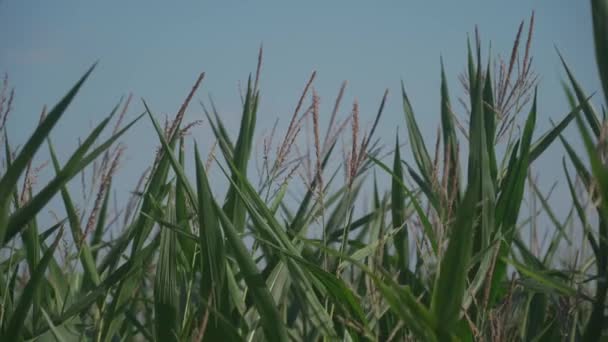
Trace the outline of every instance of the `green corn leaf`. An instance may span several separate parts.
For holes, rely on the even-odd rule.
[[[608,205],[606,202],[608,191],[608,171],[604,165],[593,141],[593,140],[581,118],[577,116],[576,121],[585,146],[590,163],[592,176],[596,186],[598,187],[597,191],[600,201],[598,207],[600,215],[606,220],[608,220]]]
[[[595,136],[595,137],[599,137],[600,133],[600,127],[599,116],[588,101],[584,91],[570,70],[560,52],[558,50],[558,54],[570,81],[575,94],[579,102],[588,124],[590,125]]]
[[[234,253],[243,275],[244,279],[253,295],[253,299],[260,316],[265,335],[268,340],[277,341],[287,341],[287,332],[280,317],[279,312],[265,283],[265,282],[245,246],[240,239],[236,230],[231,221],[220,207],[214,201],[213,203],[216,214],[222,223],[228,244],[230,245]]]
[[[547,295],[543,293],[531,293],[526,301],[525,321],[525,325],[522,330],[524,333],[523,340],[532,340],[543,333],[544,329],[548,301],[547,299]]]
[[[23,233],[21,238],[26,252],[26,258],[30,270],[36,269],[40,259],[42,252],[38,234],[37,220],[33,219],[28,223],[27,227]],[[32,325],[36,327],[41,319],[41,314],[40,310],[41,306],[41,289],[39,289],[33,294],[32,317]]]
[[[101,326],[99,335],[103,340],[108,341],[115,336],[125,320],[124,313],[129,303],[134,302],[134,294],[140,284],[142,275],[152,262],[151,254],[148,252],[159,250],[160,234],[157,234],[148,246],[139,250],[139,255],[134,256],[125,263],[130,267],[125,270],[126,276],[119,281],[115,293],[111,299],[110,303],[106,305],[105,311],[103,317],[103,325]],[[140,258],[140,255],[146,256],[147,258]],[[118,271],[123,267],[122,266],[116,270]]]
[[[5,157],[6,165],[6,169],[12,168],[11,167],[13,162],[11,158],[12,158],[12,152],[8,138],[8,134],[5,134],[4,140],[5,142],[5,148],[4,150],[6,158]],[[16,182],[13,187],[11,194],[13,198],[13,204],[16,208],[20,207],[19,195],[18,186],[17,182]],[[9,207],[6,208],[7,212],[6,215],[8,215],[8,213]]]
[[[456,209],[460,200],[460,171],[458,150],[459,146],[456,133],[450,101],[443,60],[441,58],[441,122],[443,142],[444,149],[443,152],[449,166],[446,177],[448,177],[449,181],[447,185],[447,193],[451,196],[455,197],[455,204]]]
[[[608,170],[604,165],[598,152],[591,136],[581,117],[577,115],[576,120],[590,163],[594,186],[596,194],[592,193],[591,196],[595,200],[596,195],[599,202],[596,206],[599,218],[599,246],[598,250],[599,254],[597,260],[598,276],[605,279],[608,275],[608,228],[607,224],[608,220]],[[604,323],[605,300],[608,295],[608,283],[604,280],[598,281],[592,311],[589,319],[585,328],[583,339],[587,341],[597,340],[600,336]]]
[[[532,144],[530,155],[531,162],[532,161],[536,160],[551,144],[564,130],[579,112],[581,107],[577,106],[560,121],[559,124],[541,136],[536,142]]]
[[[66,186],[64,185],[61,189],[61,193],[68,218],[70,229],[72,234],[72,238],[79,253],[80,260],[86,275],[90,283],[96,286],[100,284],[100,278],[96,268],[95,262],[91,251],[87,242],[83,236],[83,232],[77,212]],[[49,145],[50,153],[54,168],[57,174],[62,172],[53,147],[49,139]]]
[[[239,172],[233,164],[229,162],[228,164],[231,169],[232,175],[238,176],[241,186],[235,187],[236,193],[246,206],[253,222],[254,231],[262,236],[262,239],[270,241],[295,255],[300,254],[299,249],[291,241],[284,230],[276,220],[256,191],[247,180]],[[336,336],[334,328],[329,315],[320,303],[318,298],[314,292],[313,286],[318,290],[323,290],[323,287],[316,278],[311,279],[306,272],[297,264],[292,262],[288,262],[288,266],[295,279],[294,284],[296,288],[306,299],[311,311],[310,315],[314,324],[328,336],[332,337]],[[226,176],[229,175],[220,164],[220,167]]]
[[[439,340],[435,332],[433,319],[430,313],[419,303],[418,303],[408,287],[402,288],[397,290],[393,287],[387,285],[383,282],[377,280],[377,284],[385,299],[400,318],[421,340],[428,341],[437,341]]]
[[[436,256],[437,252],[437,238],[430,222],[430,221],[416,197],[408,188],[404,183],[399,180],[386,165],[379,160],[369,155],[369,157],[372,161],[379,166],[386,172],[391,175],[393,180],[398,184],[405,193],[406,199],[409,199],[414,207],[421,221],[425,233],[427,238],[429,238],[433,251]]]
[[[44,141],[47,137],[52,129],[59,120],[85,81],[89,76],[95,67],[96,62],[80,79],[56,106],[52,109],[41,123],[37,127],[10,166],[0,180],[0,241],[6,241],[5,234],[10,231],[10,227],[8,213],[8,208],[11,192],[14,188],[19,178]]]
[[[201,253],[200,259],[201,265],[202,282],[201,290],[204,296],[213,292],[213,307],[220,312],[227,315],[228,294],[226,290],[226,267],[224,245],[224,240],[217,215],[213,207],[213,198],[205,171],[199,154],[197,145],[195,145],[195,153],[197,184],[197,209],[199,224],[199,233],[198,242]]]
[[[55,325],[53,324],[51,319],[47,312],[43,309],[41,309],[41,311],[51,330],[54,337],[57,341],[58,342],[62,342],[67,341],[67,340]]]
[[[164,229],[160,231],[160,248],[154,286],[155,327],[155,332],[157,341],[178,341],[179,331],[178,317],[179,309],[177,264],[177,244],[176,233],[170,230]],[[170,210],[167,214],[170,220],[174,220],[174,213]]]
[[[429,177],[433,172],[433,166],[421,133],[418,127],[414,114],[413,109],[407,96],[403,82],[402,81],[401,86],[404,112],[408,130],[410,143],[412,147],[412,151],[416,162],[423,177]],[[430,182],[430,179],[426,179],[427,182]]]
[[[314,193],[317,186],[318,180],[317,176],[313,180],[311,185],[299,205],[295,215],[290,221],[291,223],[289,226],[288,231],[297,234],[301,233],[301,232],[309,221],[311,219],[307,215],[309,210],[310,204],[314,197]],[[330,159],[330,157],[336,145],[336,141],[334,141],[329,148],[326,153],[324,157],[322,162],[321,169],[324,171]]]
[[[530,154],[531,142],[536,120],[537,110],[537,92],[535,91],[532,106],[527,119],[519,146],[519,155],[517,159],[515,156],[515,149],[508,166],[509,170],[504,180],[501,184],[501,191],[496,206],[496,223],[501,229],[504,239],[495,268],[491,281],[491,288],[489,297],[491,306],[498,295],[500,284],[503,280],[506,274],[506,265],[502,259],[506,257],[509,252],[510,247],[513,240],[514,230],[518,217],[525,189],[526,180],[530,163]]]
[[[126,312],[125,313],[125,317],[128,321],[132,323],[136,330],[140,333],[148,340],[154,340],[154,338],[152,335],[145,326],[143,326],[135,316],[132,311],[128,311]]]
[[[503,262],[507,263],[513,266],[522,274],[533,279],[543,286],[559,293],[566,296],[574,296],[576,293],[576,291],[567,285],[547,275],[527,267],[524,265],[516,261],[511,259],[503,258]]]
[[[572,242],[565,230],[566,228],[557,218],[556,214],[548,202],[547,198],[543,195],[535,182],[530,182],[531,185],[534,192],[540,200],[542,206],[544,210],[547,214],[550,220],[557,229],[557,231],[559,234],[560,238],[564,238],[570,246]]]
[[[233,159],[234,153],[234,148],[232,145],[226,132],[223,131],[223,127],[219,118],[216,119],[218,123],[214,123],[209,113],[205,111],[206,116],[213,133],[216,138],[221,151],[225,159]],[[217,126],[222,127],[221,131]]]
[[[176,182],[175,187],[175,203],[176,221],[182,225],[182,230],[186,232],[191,232],[192,230],[189,221],[190,218],[188,212],[189,209],[186,191],[182,182]],[[189,241],[178,235],[178,237],[180,248],[186,259],[188,264],[195,259],[195,251],[196,241]],[[183,137],[180,138],[179,155],[178,157],[181,168],[185,170],[185,146]]]
[[[75,301],[59,314],[51,317],[52,322],[55,326],[59,326],[68,320],[80,314],[94,303],[101,297],[105,295],[109,289],[115,286],[122,281],[132,276],[141,270],[146,261],[149,261],[152,254],[158,247],[159,240],[157,239],[143,249],[140,254],[136,257],[127,261],[119,267],[107,277],[102,282],[99,286],[92,289],[81,297],[76,299]],[[30,335],[28,334],[23,337],[26,339],[32,339],[37,337],[49,330],[49,326],[37,329]]]
[[[400,316],[401,321],[417,335],[421,339],[427,341],[432,341],[437,340],[438,325],[436,320],[428,309],[423,306],[412,294],[409,286],[399,286],[396,282],[392,280],[392,276],[379,268],[380,273],[373,271],[357,260],[341,253],[337,250],[326,248],[320,243],[315,243],[310,240],[300,239],[307,243],[313,245],[317,248],[322,249],[329,254],[337,256],[351,263],[359,268],[372,280],[395,313]],[[288,251],[284,252],[289,255]]]
[[[391,205],[393,228],[397,228],[400,229],[395,238],[395,244],[394,244],[398,257],[398,269],[400,272],[400,277],[402,282],[406,282],[406,276],[409,263],[409,244],[405,213],[405,198],[403,192],[398,182],[403,182],[403,174],[401,164],[401,159],[399,147],[399,139],[397,135],[393,167],[393,173],[394,177],[392,181],[391,192]]]
[[[5,244],[21,231],[24,227],[54,196],[61,188],[67,182],[79,173],[88,165],[106,150],[135,123],[142,117],[139,116],[111,137],[88,154],[84,155],[95,139],[89,139],[98,134],[97,129],[93,131],[85,141],[74,153],[70,158],[62,170],[37,194],[24,207],[20,208],[10,216],[6,235],[4,239]],[[84,144],[90,140],[90,144],[86,145]]]
[[[106,225],[106,220],[108,215],[109,201],[111,192],[110,190],[112,187],[112,180],[110,179],[107,186],[107,190],[104,196],[101,208],[100,209],[97,221],[92,235],[91,242],[91,246],[98,246],[102,244],[103,235],[105,231]],[[98,253],[98,249],[92,248],[91,251],[92,259],[97,262]]]
[[[42,257],[35,270],[33,270],[31,277],[24,289],[8,322],[7,327],[3,334],[5,340],[19,340],[23,331],[24,325],[26,322],[26,318],[34,300],[34,295],[41,287],[44,281],[44,275],[62,236],[61,230],[52,244],[46,251]]]
[[[469,82],[470,92],[469,90],[470,95],[471,103],[474,103],[473,97],[474,95],[473,87],[475,86],[477,78],[477,71],[471,47],[471,44],[469,39],[467,39],[467,66]]]
[[[578,153],[574,149],[564,138],[560,136],[560,139],[565,149],[567,154],[583,184],[588,190],[590,188],[591,184],[592,177],[590,173],[586,168]]]
[[[591,0],[591,8],[596,56],[596,62],[598,67],[600,78],[602,82],[606,103],[608,103],[608,25],[607,21],[608,17],[608,3],[604,0]]]
[[[195,206],[197,202],[195,192],[188,180],[183,169],[173,151],[172,143],[167,140],[161,127],[158,122],[154,117],[146,102],[142,101],[158,135],[159,139],[161,142],[165,153],[173,169],[176,174],[179,181],[184,187],[189,200],[192,205]]]
[[[153,222],[143,215],[143,213],[151,214],[152,210],[152,200],[160,201],[164,196],[162,194],[162,188],[166,181],[171,164],[170,157],[168,153],[163,153],[162,156],[151,172],[150,180],[143,195],[143,202],[139,211],[140,215],[133,225],[133,235],[132,255],[136,255],[142,247],[144,242],[152,228]],[[100,264],[103,271],[107,265],[119,255],[126,246],[131,238],[124,238],[121,244],[116,244],[114,248],[108,253],[107,262]],[[174,147],[175,139],[169,145]]]
[[[324,270],[317,265],[290,251],[282,248],[268,241],[260,240],[263,243],[284,255],[309,272],[309,274],[322,284],[328,295],[333,298],[335,304],[341,307],[354,318],[365,325],[366,319],[363,310],[354,294],[346,285],[343,281],[334,275]],[[355,260],[361,257],[361,254],[348,259]]]
[[[450,228],[450,238],[447,249],[442,257],[439,269],[439,274],[436,278],[433,293],[431,307],[431,311],[434,318],[437,322],[441,322],[441,329],[446,332],[454,329],[458,321],[461,305],[463,300],[467,276],[472,249],[473,235],[473,229],[477,202],[475,201],[479,188],[479,183],[475,182],[469,186],[466,192],[455,221]]]
[[[497,163],[495,153],[495,148],[496,120],[497,115],[494,108],[495,106],[493,94],[493,86],[490,68],[491,64],[491,60],[489,58],[485,78],[485,83],[483,87],[483,96],[482,94],[483,103],[482,107],[484,115],[484,122],[486,137],[485,139],[487,151],[487,157],[490,170],[490,177],[494,188],[497,184]]]
[[[246,175],[248,163],[250,156],[254,131],[258,97],[257,94],[253,94],[253,90],[251,84],[251,78],[249,78],[247,92],[244,105],[243,114],[241,121],[241,125],[234,151],[234,155],[233,162],[240,173]],[[224,208],[233,221],[236,229],[240,232],[244,232],[245,218],[245,211],[244,207],[236,195],[234,187],[239,185],[233,175],[236,185],[231,185],[228,191],[226,202]]]
[[[585,210],[579,200],[579,196],[575,189],[574,184],[566,166],[565,159],[563,159],[562,164],[573,203],[579,218],[580,219],[584,234],[588,241],[596,258],[600,257],[599,256],[599,247],[597,242],[592,232],[591,231],[590,224],[588,221],[587,214]]]
[[[406,165],[408,172],[415,183],[419,186],[420,190],[424,193],[432,207],[438,212],[442,213],[443,216],[447,210],[445,210],[446,208],[441,206],[439,199],[440,194],[436,193],[433,189],[437,186],[426,181],[411,167],[404,161],[401,162]]]
[[[218,140],[225,157],[232,160],[234,153],[234,145],[223,123],[214,103],[210,97],[210,101],[215,122],[211,117],[211,115],[204,105],[202,105],[206,116],[214,134]]]

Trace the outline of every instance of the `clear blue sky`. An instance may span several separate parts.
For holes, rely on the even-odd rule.
[[[467,34],[478,24],[485,44],[491,39],[494,51],[508,54],[519,22],[536,10],[536,28],[533,46],[535,70],[540,74],[538,132],[550,127],[549,118],[557,119],[566,112],[567,106],[559,83],[563,73],[554,46],[559,47],[587,92],[601,90],[596,72],[588,1],[572,0],[536,1],[304,1],[178,1],[33,1],[1,0],[0,5],[0,72],[7,72],[17,95],[8,131],[15,146],[36,124],[42,105],[53,105],[94,61],[100,60],[100,64],[63,120],[53,132],[53,138],[65,159],[77,140],[105,115],[122,95],[133,92],[135,98],[130,117],[144,110],[138,98],[145,98],[160,117],[161,113],[174,114],[200,71],[208,73],[198,97],[204,99],[211,94],[235,135],[238,128],[239,108],[237,81],[245,81],[249,72],[254,71],[258,46],[263,43],[265,52],[262,79],[262,100],[259,117],[259,132],[270,126],[277,116],[285,126],[311,70],[318,70],[316,85],[327,113],[343,79],[350,81],[341,115],[346,115],[354,97],[361,103],[364,126],[371,121],[385,87],[391,91],[379,132],[391,145],[397,125],[405,138],[405,126],[399,93],[399,81],[404,80],[424,134],[432,145],[439,120],[439,57],[443,55],[454,101],[462,92],[456,77],[465,67]],[[130,191],[138,174],[150,163],[157,140],[148,121],[142,121],[126,138],[127,160],[119,174]],[[548,184],[563,177],[560,164],[562,149],[558,145],[534,170],[549,175]],[[195,137],[206,151],[212,140],[204,124]],[[196,103],[189,112],[189,120],[202,118]],[[570,129],[569,136],[578,139],[576,132]]]

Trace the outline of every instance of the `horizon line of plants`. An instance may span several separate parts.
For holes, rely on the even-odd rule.
[[[10,144],[5,122],[14,102],[6,78],[0,94],[0,127],[3,163],[0,179],[0,341],[133,341],[322,341],[513,341],[595,341],[607,339],[606,299],[608,292],[608,123],[603,106],[600,115],[560,54],[568,80],[563,86],[571,108],[549,131],[537,133],[537,77],[532,68],[531,45],[535,14],[531,16],[526,36],[521,22],[508,60],[489,56],[483,62],[479,34],[468,44],[467,69],[459,77],[463,87],[462,116],[457,114],[449,93],[444,67],[441,61],[440,126],[433,151],[425,143],[403,83],[401,95],[413,163],[402,159],[399,136],[389,155],[393,162],[384,162],[381,141],[374,136],[389,93],[385,91],[370,131],[360,132],[358,102],[345,118],[338,118],[346,83],[340,88],[324,135],[320,126],[320,99],[314,88],[314,72],[306,84],[283,136],[274,129],[265,139],[256,182],[248,173],[253,151],[260,91],[261,48],[254,77],[250,76],[242,100],[242,117],[236,138],[225,126],[217,107],[201,104],[217,143],[204,160],[195,141],[191,152],[187,147],[187,133],[196,123],[184,123],[184,114],[205,76],[200,74],[174,119],[162,125],[143,99],[144,112],[123,125],[131,98],[121,102],[83,139],[65,162],[57,157],[50,134],[96,66],[92,66],[51,110],[42,112],[40,122],[26,142],[16,151]],[[125,207],[112,209],[111,190],[124,148],[119,141],[131,127],[147,115],[162,146]],[[531,165],[554,143],[561,143],[567,157],[563,159],[564,180],[571,194],[572,206],[562,221],[531,176]],[[608,0],[591,0],[598,75],[608,104]],[[37,191],[33,189],[43,164],[35,167],[34,158],[45,144],[55,176]],[[224,194],[213,193],[207,173],[212,165],[218,167],[229,183]],[[536,218],[543,212],[551,221],[544,248],[538,248]],[[562,132],[575,121],[586,154],[581,156]],[[41,219],[41,213],[54,198],[60,198],[64,210],[53,222]],[[375,179],[378,172],[390,176],[390,188],[383,192]],[[372,201],[365,203],[361,195],[364,185],[373,181]],[[81,178],[83,196],[70,192],[67,184]],[[575,249],[575,260],[557,260],[565,248]],[[304,185],[305,194],[295,201],[290,197],[297,184]],[[583,239],[579,250],[573,244],[577,235]],[[115,124],[108,137],[103,135],[111,121]],[[194,178],[186,176],[190,167],[194,167]],[[342,157],[335,155],[342,142]]]

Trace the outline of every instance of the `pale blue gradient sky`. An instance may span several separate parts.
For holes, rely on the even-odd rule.
[[[287,124],[301,90],[313,69],[318,71],[316,86],[327,113],[343,79],[350,81],[341,115],[346,116],[354,97],[361,103],[364,127],[371,121],[385,88],[390,88],[389,101],[378,131],[390,146],[398,125],[403,139],[406,135],[398,83],[403,79],[428,144],[433,144],[439,117],[439,57],[443,55],[454,104],[462,92],[456,77],[465,67],[467,35],[478,23],[484,44],[491,39],[494,51],[508,54],[519,22],[536,10],[536,29],[533,43],[534,65],[540,75],[538,133],[550,127],[549,118],[558,119],[568,108],[559,84],[563,73],[553,45],[559,48],[588,92],[601,90],[596,72],[588,1],[575,0],[533,1],[308,1],[299,3],[283,1],[64,1],[45,1],[5,0],[0,3],[0,72],[7,72],[17,94],[13,114],[9,122],[9,134],[15,146],[36,124],[42,105],[53,105],[94,61],[100,60],[100,64],[52,135],[64,159],[71,152],[77,140],[106,115],[121,95],[133,92],[135,98],[130,117],[144,110],[139,98],[145,98],[157,114],[175,112],[201,70],[208,75],[197,98],[204,99],[211,93],[234,134],[238,131],[239,108],[237,80],[246,81],[247,74],[255,69],[257,49],[263,42],[265,54],[261,84],[262,96],[258,128],[260,133],[279,117],[283,126]],[[128,147],[127,160],[118,174],[126,186],[117,189],[124,192],[132,189],[139,174],[151,161],[158,140],[146,118],[133,129],[124,141]],[[560,162],[563,151],[557,144],[534,168],[544,176],[545,191],[554,180],[563,179]],[[213,140],[205,125],[193,134],[205,151]],[[200,108],[195,102],[189,113],[188,120],[201,119]],[[567,136],[578,139],[577,131],[570,129]]]

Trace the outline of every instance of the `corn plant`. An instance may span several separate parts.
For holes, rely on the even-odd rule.
[[[3,134],[3,166],[0,184],[0,341],[145,340],[162,341],[312,341],[577,340],[594,341],[605,338],[606,273],[608,269],[605,145],[606,124],[564,61],[569,84],[565,86],[571,107],[549,131],[537,133],[537,111],[541,105],[531,55],[534,16],[530,18],[526,40],[522,21],[507,62],[489,53],[484,62],[479,34],[468,45],[467,70],[459,76],[463,86],[462,113],[452,103],[445,64],[440,61],[440,126],[433,151],[423,137],[403,82],[401,98],[412,160],[406,158],[398,135],[389,154],[375,134],[390,93],[385,90],[369,130],[361,132],[359,104],[354,102],[347,115],[340,115],[346,82],[340,87],[324,131],[321,125],[320,97],[314,88],[315,72],[305,84],[284,134],[275,127],[264,139],[257,175],[252,174],[260,103],[261,49],[255,74],[250,75],[242,99],[242,117],[237,131],[223,122],[221,110],[211,101],[200,104],[217,144],[203,147],[186,134],[195,123],[184,123],[185,114],[206,76],[201,73],[172,120],[161,124],[147,100],[141,100],[142,113],[123,125],[132,97],[120,102],[82,141],[66,161],[61,161],[52,142],[51,132],[94,69],[94,65],[50,111],[43,110],[39,125],[19,149],[13,149],[5,123],[13,102],[7,79],[0,93],[0,130]],[[592,254],[573,269],[562,269],[555,258],[563,241],[571,241],[565,226],[575,224],[571,214],[563,223],[529,174],[538,158],[556,141],[561,142],[576,173],[574,178],[564,162],[565,179],[572,194],[572,207]],[[144,116],[152,123],[159,145],[153,162],[122,210],[111,210],[111,192],[124,148],[119,139]],[[527,192],[536,195],[554,227],[547,248],[540,253],[523,236],[523,230],[533,226],[537,210],[532,203],[530,218],[525,214]],[[594,31],[600,78],[608,101],[607,2],[592,0]],[[39,171],[35,158],[45,142],[54,176],[40,190],[34,191]],[[589,161],[586,165],[563,133],[573,120],[578,127]],[[54,198],[62,204],[64,211],[51,221],[42,212]],[[228,185],[220,190],[210,178],[209,168],[218,168]],[[67,186],[81,177],[82,197]],[[391,179],[385,192],[377,177],[382,173]],[[577,181],[583,184],[586,194],[576,191]],[[371,192],[371,201],[364,201],[364,193]],[[104,134],[112,120],[115,129]]]

